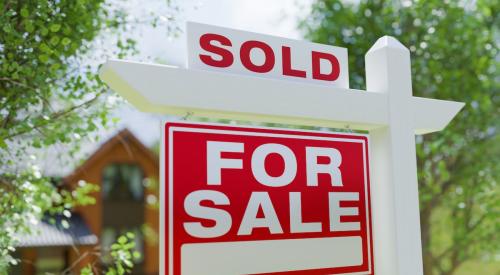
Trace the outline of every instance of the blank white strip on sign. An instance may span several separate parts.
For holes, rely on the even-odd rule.
[[[260,273],[329,268],[361,265],[363,261],[362,248],[362,239],[358,236],[346,237],[319,238],[307,239],[296,239],[261,241],[229,242],[186,244],[181,247],[181,275],[205,275],[209,274],[226,275],[256,274]]]

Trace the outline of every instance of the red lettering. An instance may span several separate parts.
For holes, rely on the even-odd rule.
[[[230,40],[224,36],[216,34],[208,33],[202,35],[199,42],[202,49],[209,52],[220,56],[220,60],[214,58],[210,55],[206,55],[202,54],[199,55],[201,61],[209,66],[218,67],[222,68],[231,66],[233,64],[234,58],[232,54],[229,50],[213,45],[211,41],[218,41],[221,45],[226,46],[233,46]]]
[[[320,52],[312,51],[312,69],[313,79],[323,80],[328,81],[335,81],[339,77],[340,71],[340,65],[338,59],[334,55],[326,53]],[[330,62],[332,67],[331,72],[328,74],[321,73],[321,69],[320,62],[321,59],[326,60]]]
[[[272,47],[263,41],[251,40],[242,43],[239,52],[239,57],[242,65],[249,71],[257,73],[267,73],[273,70],[276,63],[276,57]],[[231,48],[233,46],[231,40],[227,37],[222,35],[211,33],[205,33],[199,38],[200,47],[208,53],[199,55],[200,60],[205,64],[212,67],[227,68],[234,64],[234,58]],[[338,79],[340,74],[340,63],[336,56],[330,53],[315,51],[311,51],[311,65],[312,79],[327,81],[334,81]],[[307,70],[297,68],[293,68],[291,47],[283,45],[281,47],[281,59],[282,75],[303,78],[308,78]],[[264,60],[262,64],[256,60],[252,60],[251,52],[255,49],[260,50],[264,55]],[[331,67],[329,70],[327,62]]]
[[[272,70],[275,64],[275,56],[273,51],[271,47],[265,43],[259,41],[252,40],[244,42],[241,46],[240,51],[240,58],[242,63],[244,67],[251,71],[259,73],[266,73]],[[263,50],[265,57],[265,62],[261,65],[256,65],[252,62],[250,54],[252,49],[257,48]]]
[[[295,69],[292,68],[291,61],[291,51],[290,47],[284,46],[282,46],[282,63],[283,75],[293,76],[297,77],[306,78],[306,71]]]

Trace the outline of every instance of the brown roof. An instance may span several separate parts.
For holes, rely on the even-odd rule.
[[[159,167],[159,161],[158,156],[154,153],[141,142],[132,132],[125,128],[109,139],[105,142],[89,157],[78,167],[72,172],[68,175],[64,177],[63,182],[70,182],[73,178],[93,165],[95,161],[96,161],[104,156],[116,146],[120,145],[124,146],[127,151],[130,155],[130,157],[133,157],[131,147],[134,147],[141,151],[149,159]]]

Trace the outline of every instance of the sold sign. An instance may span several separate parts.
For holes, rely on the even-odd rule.
[[[186,123],[167,123],[164,130],[165,146],[162,150],[165,167],[162,218],[165,237],[164,250],[165,274],[199,275],[204,274],[230,275],[247,274],[370,274],[373,269],[368,169],[367,136],[361,135],[269,129]]]
[[[307,82],[344,88],[348,88],[348,74],[347,49],[333,46],[282,38],[202,24],[188,21],[187,27],[188,43],[188,68],[193,69],[199,69],[258,76],[262,77]]]

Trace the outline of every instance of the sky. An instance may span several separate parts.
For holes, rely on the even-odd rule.
[[[301,39],[300,32],[296,29],[298,18],[305,15],[312,0],[202,0],[185,0],[181,1],[172,0],[180,6],[181,11],[174,15],[179,26],[182,30],[178,38],[168,38],[164,29],[145,28],[140,31],[139,45],[140,54],[133,59],[138,60],[159,60],[170,65],[185,66],[187,54],[186,49],[186,38],[184,30],[186,21],[191,21],[238,29],[289,38]],[[160,133],[160,123],[163,117],[144,113],[138,111],[130,105],[125,104],[113,114],[121,120],[117,129],[128,128],[142,141],[149,146],[158,141]]]

